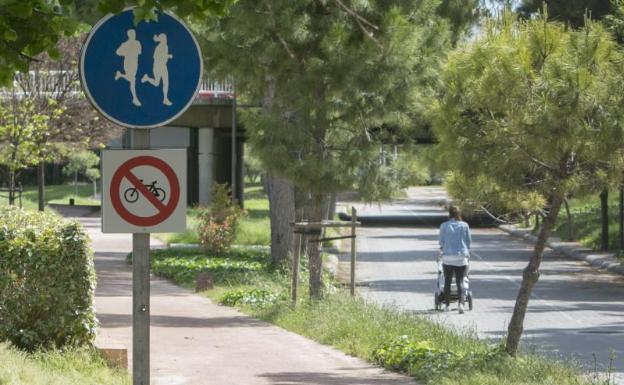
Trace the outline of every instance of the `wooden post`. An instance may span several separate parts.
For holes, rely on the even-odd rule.
[[[355,296],[355,279],[356,257],[356,232],[357,214],[357,210],[352,206],[351,215],[352,222],[351,229],[351,257],[350,280],[350,292],[351,296]]]
[[[150,252],[150,233],[133,233],[133,248],[132,253],[133,275],[133,311],[132,315],[133,331],[133,352],[132,356],[133,368],[133,385],[150,385]],[[150,129],[133,129],[132,149],[150,149]]]
[[[297,238],[295,252],[293,256],[292,277],[292,287],[291,296],[293,304],[296,304],[297,298],[298,280],[301,249],[303,241],[303,235],[300,233],[296,234]]]

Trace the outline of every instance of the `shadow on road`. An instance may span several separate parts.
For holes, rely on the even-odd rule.
[[[150,315],[150,324],[154,327],[169,327],[200,328],[224,328],[247,327],[259,327],[268,326],[264,322],[248,317],[225,317],[197,318],[172,316]],[[97,316],[102,326],[107,328],[126,327],[131,326],[132,318],[130,314],[120,314],[98,313]]]
[[[372,378],[369,376],[364,377],[340,376],[331,373],[315,372],[282,372],[278,373],[267,373],[259,376],[269,380],[270,384],[281,385],[366,385],[392,385],[405,384],[405,379],[401,378],[391,379],[393,378],[378,377]]]

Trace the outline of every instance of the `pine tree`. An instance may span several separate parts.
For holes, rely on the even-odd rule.
[[[439,64],[450,42],[449,21],[439,16],[436,2],[406,1],[363,2],[292,0],[262,1],[241,0],[232,6],[228,15],[203,28],[197,27],[203,37],[207,64],[223,75],[233,75],[238,88],[251,100],[262,100],[263,109],[247,110],[242,118],[255,151],[269,170],[293,181],[296,186],[309,194],[309,221],[321,221],[328,193],[357,188],[368,200],[386,196],[398,185],[393,173],[381,166],[379,160],[379,144],[383,141],[391,141],[398,136],[410,136],[415,128],[424,126],[422,113],[431,94],[429,85],[435,82]],[[321,263],[318,244],[312,243],[310,247],[310,292],[313,297],[321,296]]]
[[[590,22],[580,30],[570,30],[563,25],[539,19],[517,23],[508,16],[502,22],[490,24],[478,40],[452,54],[443,74],[444,94],[435,113],[435,131],[440,141],[437,151],[446,166],[467,184],[476,179],[494,186],[504,193],[539,194],[549,205],[531,257],[525,270],[508,330],[506,349],[510,355],[516,354],[532,289],[537,282],[546,240],[550,234],[564,199],[577,193],[595,192],[595,173],[607,175],[613,160],[621,159],[624,146],[623,114],[624,80],[622,76],[622,51],[599,23]]]

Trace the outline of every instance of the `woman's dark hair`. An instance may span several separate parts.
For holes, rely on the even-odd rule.
[[[461,216],[461,212],[459,208],[455,206],[450,206],[449,209],[449,217],[458,220],[462,220]]]

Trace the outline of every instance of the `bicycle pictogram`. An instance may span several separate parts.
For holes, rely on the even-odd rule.
[[[143,186],[157,198],[160,202],[164,202],[166,195],[165,191],[161,188],[156,186],[157,182],[155,179],[151,184],[143,184]],[[133,203],[137,201],[139,197],[139,193],[136,187],[130,187],[124,191],[124,197],[125,201],[129,203]],[[143,179],[140,179],[140,182],[143,183]]]

